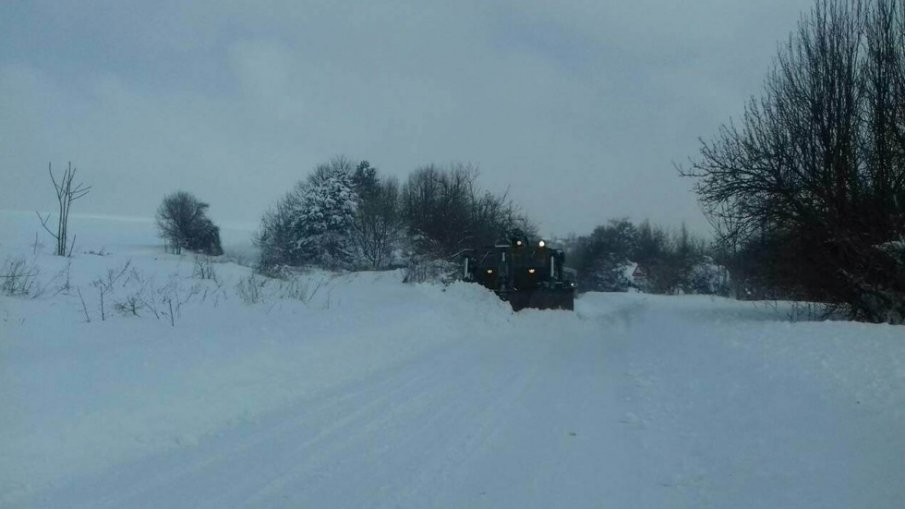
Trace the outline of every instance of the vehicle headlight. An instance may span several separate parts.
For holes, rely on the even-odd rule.
[[[537,270],[533,268],[529,268],[531,269],[528,269],[528,273],[530,274],[534,274],[536,271]]]

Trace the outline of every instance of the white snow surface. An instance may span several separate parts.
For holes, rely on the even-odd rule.
[[[193,507],[355,507],[905,508],[905,327],[838,322],[791,322],[788,304],[769,305],[698,296],[662,297],[639,294],[585,294],[576,303],[576,311],[512,311],[491,293],[471,284],[405,285],[398,272],[345,274],[309,273],[297,282],[305,299],[280,298],[272,282],[265,285],[263,302],[244,304],[234,287],[251,269],[228,262],[214,263],[219,282],[192,278],[194,258],[163,254],[151,221],[73,216],[71,230],[79,236],[70,269],[70,290],[60,290],[68,260],[50,256],[51,242],[34,249],[35,215],[4,212],[0,214],[0,261],[21,257],[37,269],[41,296],[0,298],[0,507]],[[142,310],[136,318],[113,310],[113,304],[141,288],[167,288],[179,297],[197,291],[171,321]],[[128,262],[137,276],[118,280],[101,322],[98,295],[91,281]],[[248,253],[248,231],[224,229],[224,246]],[[87,323],[76,288],[80,289],[92,320]]]

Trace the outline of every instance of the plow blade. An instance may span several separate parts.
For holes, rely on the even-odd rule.
[[[510,303],[514,311],[518,311],[525,308],[536,309],[553,309],[574,310],[574,291],[570,289],[557,290],[555,289],[536,289],[538,290],[522,291],[498,292],[498,295],[504,300]]]

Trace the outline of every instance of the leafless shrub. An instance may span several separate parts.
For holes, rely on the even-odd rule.
[[[447,284],[455,280],[459,270],[457,265],[447,260],[416,257],[411,258],[405,269],[403,282],[410,283],[438,282],[443,284]]]
[[[10,296],[27,296],[32,295],[36,288],[36,280],[39,270],[35,265],[28,262],[22,258],[5,259],[0,275],[0,293]]]
[[[210,256],[195,256],[194,260],[194,264],[192,277],[197,279],[206,280],[210,280],[217,281],[217,276],[216,271],[212,260]]]
[[[105,301],[107,295],[113,291],[116,284],[129,270],[131,266],[131,260],[125,262],[122,266],[117,269],[108,269],[105,276],[99,277],[92,281],[92,286],[97,290],[99,298],[99,304],[102,322],[106,319]]]
[[[209,284],[200,285],[200,299],[202,303],[210,301],[213,303],[214,307],[218,306],[221,300],[228,300],[228,293],[225,288],[223,282],[219,279],[211,279]]]
[[[140,295],[137,293],[133,293],[122,300],[114,304],[114,309],[125,316],[133,316],[138,317],[139,315],[138,311],[143,308],[143,302]]]
[[[150,295],[146,292],[140,292],[138,295],[140,299],[141,306],[145,309],[149,311],[154,315],[156,319],[160,319],[162,313],[158,305],[158,301],[153,294]]]
[[[260,274],[269,278],[283,280],[288,280],[297,275],[301,269],[294,268],[288,265],[283,265],[278,264],[274,265],[260,266],[257,271]]]
[[[280,281],[277,290],[277,296],[282,299],[289,299],[301,301],[306,304],[310,302],[313,298],[323,286],[326,280],[320,279],[313,283],[310,279],[304,279],[298,276],[294,276],[284,281]]]
[[[236,291],[242,301],[247,305],[260,303],[264,301],[264,290],[267,283],[267,279],[259,276],[253,272],[249,276],[240,279],[236,285]]]
[[[284,279],[275,279],[264,276],[257,272],[253,272],[239,280],[235,286],[236,293],[243,302],[248,305],[281,300],[295,300],[307,304],[318,294],[321,289],[327,285],[328,280],[323,278],[315,279],[302,275],[296,274],[289,275]]]
[[[823,321],[831,318],[839,313],[840,307],[830,304],[800,301],[794,301],[788,313],[788,319],[793,322],[806,321]]]
[[[153,278],[145,278],[137,268],[132,267],[122,284],[124,288],[129,286],[134,288],[132,292],[124,299],[115,304],[115,309],[120,312],[126,315],[140,316],[138,311],[143,310],[150,311],[159,320],[161,315],[159,310],[158,303],[159,298],[154,288],[154,282]]]
[[[190,302],[193,298],[201,293],[201,287],[195,283],[185,289],[181,283],[181,279],[177,277],[172,277],[164,287],[157,291],[161,297],[159,301],[166,306],[168,310],[161,313],[169,317],[171,325],[175,327],[175,321],[177,317],[181,317],[182,306]]]

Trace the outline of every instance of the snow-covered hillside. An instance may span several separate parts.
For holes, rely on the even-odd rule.
[[[0,507],[687,507],[902,508],[905,499],[905,327],[837,322],[790,322],[788,306],[745,303],[707,297],[660,297],[637,294],[585,294],[576,303],[576,312],[526,311],[516,314],[487,291],[472,285],[404,285],[400,273],[310,274],[291,282],[265,281],[232,261],[201,265],[191,256],[163,255],[151,221],[73,217],[71,229],[79,238],[72,260],[49,256],[50,247],[33,246],[38,219],[28,214],[0,213],[0,263],[22,260],[36,278],[29,295],[0,297]],[[223,229],[226,252],[250,257],[249,231]],[[99,291],[107,284],[102,321]]]

